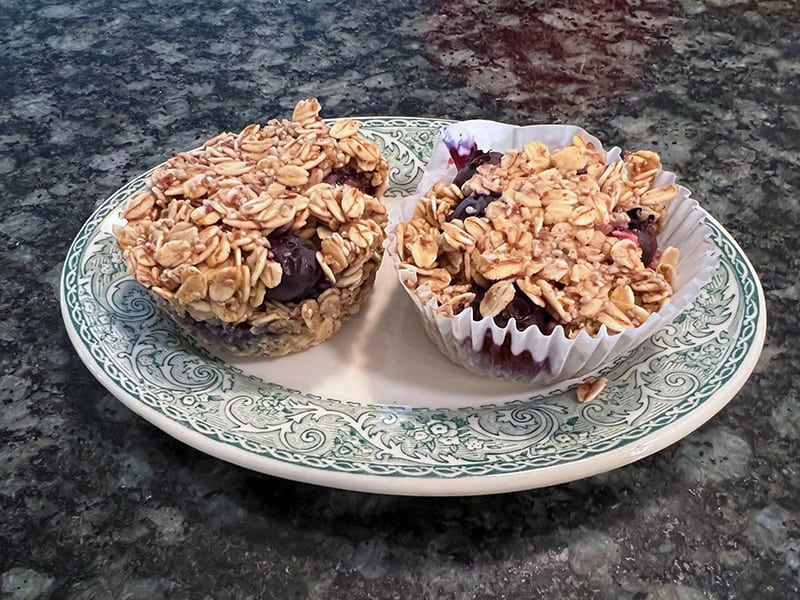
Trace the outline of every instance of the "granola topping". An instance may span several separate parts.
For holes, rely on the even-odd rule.
[[[658,250],[656,236],[661,228],[668,204],[678,191],[675,185],[653,187],[661,166],[657,153],[646,151],[627,153],[622,160],[606,164],[604,153],[582,137],[576,136],[570,145],[551,152],[543,143],[531,142],[522,149],[500,153],[479,151],[474,145],[467,157],[451,152],[459,170],[453,183],[437,182],[418,203],[411,221],[398,224],[396,245],[401,267],[416,272],[416,278],[405,283],[422,298],[436,298],[439,313],[450,317],[471,307],[475,318],[493,318],[501,328],[513,318],[518,329],[536,325],[546,334],[560,324],[569,338],[583,331],[595,336],[603,326],[612,334],[640,325],[670,300],[678,257],[677,248]]]
[[[298,338],[296,344],[275,338],[264,353],[271,355],[295,351],[331,336],[344,318],[357,311],[371,285],[380,260],[387,214],[380,199],[388,186],[388,165],[375,144],[360,135],[358,122],[344,118],[329,128],[319,116],[320,104],[315,98],[298,102],[291,119],[250,125],[239,133],[220,133],[195,151],[181,153],[154,171],[145,189],[130,199],[121,215],[128,223],[113,228],[130,273],[159,297],[176,315],[226,329],[236,325],[276,337],[290,332]]]

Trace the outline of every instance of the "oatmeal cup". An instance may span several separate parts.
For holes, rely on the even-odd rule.
[[[717,257],[701,210],[686,188],[676,184],[675,174],[662,170],[658,154],[647,150],[622,154],[617,147],[605,152],[599,140],[578,127],[554,125],[518,127],[485,121],[466,121],[443,129],[416,195],[407,198],[387,229],[386,249],[431,341],[451,360],[480,375],[549,385],[564,382],[577,383],[592,377],[668,323],[692,302],[716,270]]]
[[[120,215],[126,222],[113,228],[130,273],[155,296],[160,306],[188,333],[216,349],[236,355],[279,356],[303,350],[329,339],[366,302],[381,261],[387,214],[381,199],[388,186],[388,165],[375,144],[359,135],[359,124],[351,119],[338,120],[329,128],[319,116],[320,104],[315,98],[298,102],[290,120],[271,120],[265,125],[251,124],[239,133],[223,133],[207,141],[202,148],[175,156],[153,172],[145,189],[130,199]]]

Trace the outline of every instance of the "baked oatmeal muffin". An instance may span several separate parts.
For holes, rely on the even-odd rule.
[[[449,358],[480,374],[549,383],[589,375],[640,341],[666,321],[653,315],[674,315],[675,310],[663,311],[674,300],[676,275],[681,255],[677,236],[661,245],[659,239],[672,202],[688,200],[688,192],[662,171],[659,156],[648,150],[608,156],[597,140],[575,127],[543,126],[544,140],[535,138],[535,128],[522,128],[533,135],[520,148],[483,149],[461,128],[459,137],[446,130],[444,137],[454,168],[415,199],[411,215],[392,225],[387,246],[404,285],[420,311],[429,336]],[[692,282],[684,291],[692,296],[700,290],[692,269]],[[702,261],[701,279],[709,276],[707,261]],[[703,227],[696,215],[695,227]]]
[[[329,339],[366,302],[381,260],[387,214],[381,198],[388,186],[388,165],[375,144],[360,136],[358,122],[345,118],[328,127],[319,116],[320,104],[315,98],[298,102],[290,120],[271,120],[265,125],[251,124],[239,133],[223,133],[207,141],[202,148],[175,156],[153,172],[145,189],[131,198],[121,213],[126,223],[113,229],[131,274],[154,294],[160,304],[187,332],[212,346],[231,354],[278,356],[300,351]]]

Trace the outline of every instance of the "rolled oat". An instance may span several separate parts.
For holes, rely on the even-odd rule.
[[[607,385],[609,381],[606,377],[601,377],[594,379],[590,379],[579,385],[576,391],[578,401],[582,403],[589,402],[597,398]]]

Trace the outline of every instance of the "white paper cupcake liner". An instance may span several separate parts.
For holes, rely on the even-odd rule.
[[[672,298],[661,310],[652,314],[640,327],[627,327],[621,333],[609,334],[604,325],[594,337],[584,331],[570,340],[560,325],[548,336],[534,326],[519,332],[511,321],[504,327],[497,326],[491,317],[474,321],[471,307],[450,318],[437,312],[438,303],[434,297],[422,298],[404,284],[417,280],[415,271],[401,267],[396,248],[396,229],[399,223],[411,220],[417,202],[438,181],[451,181],[456,172],[442,137],[452,140],[474,139],[480,149],[504,152],[511,149],[520,149],[530,141],[540,141],[553,150],[569,145],[575,135],[580,135],[601,149],[601,142],[580,127],[563,125],[537,125],[521,127],[481,120],[459,122],[444,129],[435,142],[431,159],[415,194],[405,199],[397,212],[390,217],[385,247],[403,285],[418,312],[427,335],[447,358],[482,376],[530,382],[542,387],[566,381],[575,383],[598,374],[616,359],[628,353],[658,330],[667,325],[691,303],[710,280],[718,265],[716,249],[710,240],[710,228],[705,224],[704,213],[687,188],[678,185],[678,194],[669,204],[658,239],[659,247],[675,246],[680,252]],[[654,187],[673,184],[677,178],[673,172],[661,171],[653,184]],[[621,160],[621,150],[616,147],[606,151],[606,163]],[[503,346],[508,335],[511,343]]]

